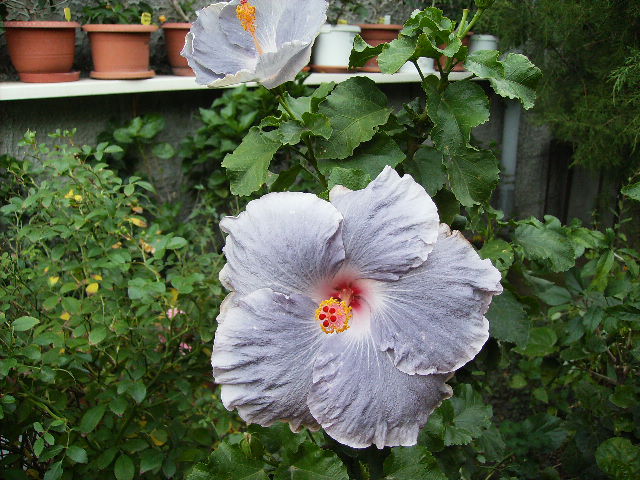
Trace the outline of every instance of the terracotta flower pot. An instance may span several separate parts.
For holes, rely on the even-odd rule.
[[[384,43],[390,42],[397,38],[403,27],[402,25],[390,24],[360,24],[358,25],[361,29],[361,36],[368,44],[374,47]],[[360,70],[372,72],[381,72],[376,57],[367,62]]]
[[[149,69],[150,55],[150,50],[149,46],[151,33],[158,29],[156,25],[112,24],[89,24],[82,27],[89,35],[94,69],[89,76],[98,79],[141,79],[155,77],[155,72]]]
[[[74,22],[33,21],[8,21],[4,23],[10,58],[20,77],[20,81],[38,83],[61,82],[77,81],[81,73],[72,70],[75,53],[75,38],[76,30],[80,25]]]
[[[162,25],[165,36],[165,41],[169,60],[173,73],[180,76],[195,76],[195,74],[188,64],[187,59],[179,55],[185,44],[185,39],[187,34],[191,28],[192,23],[166,23]]]
[[[471,37],[473,36],[473,32],[469,32],[462,41],[463,46],[469,47]],[[466,71],[465,66],[464,68],[464,63],[458,63],[454,66],[453,71]],[[446,65],[448,57],[442,55],[439,60],[439,63],[443,69]],[[442,48],[443,46],[439,47]]]

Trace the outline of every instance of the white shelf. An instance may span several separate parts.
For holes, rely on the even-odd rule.
[[[166,76],[160,75],[153,78],[144,80],[105,80],[83,79],[75,82],[57,83],[42,83],[0,82],[0,101],[23,100],[121,94],[176,91],[203,90],[207,88],[196,84],[194,77]],[[335,74],[313,73],[306,79],[305,84],[312,85],[318,85],[325,82],[342,82],[354,76],[363,76],[373,79],[376,83],[389,84],[416,83],[420,81],[418,73],[399,73],[391,75],[378,73]],[[460,80],[471,75],[466,72],[455,72],[450,75],[451,80]]]

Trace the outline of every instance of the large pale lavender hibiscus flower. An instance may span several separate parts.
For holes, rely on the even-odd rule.
[[[294,78],[309,61],[313,43],[326,19],[327,0],[232,0],[228,2],[215,3],[197,12],[198,17],[187,37],[182,54],[196,74],[196,82],[213,87],[219,87],[256,80],[271,89]]]
[[[293,429],[322,427],[332,438],[351,447],[413,445],[432,411],[452,393],[445,380],[477,354],[488,337],[488,323],[484,316],[493,296],[501,292],[500,274],[488,260],[482,260],[464,237],[439,223],[436,207],[423,188],[407,175],[401,177],[389,166],[366,188],[355,192],[339,186],[332,190],[329,203],[309,193],[272,193],[249,203],[245,213],[224,219],[220,226],[228,234],[224,251],[228,262],[219,277],[231,292],[221,307],[212,358],[215,381],[222,385],[221,398],[227,409],[236,409],[245,421],[267,426],[277,421],[288,421]]]

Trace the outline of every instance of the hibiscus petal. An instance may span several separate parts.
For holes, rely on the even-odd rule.
[[[329,341],[323,342],[317,354],[313,372],[313,383],[308,400],[310,411],[325,431],[340,443],[356,448],[364,448],[374,443],[379,449],[388,446],[408,446],[416,444],[420,428],[425,424],[431,412],[453,393],[446,383],[447,375],[408,375],[395,368],[389,354],[377,348],[371,336],[360,332],[353,334],[348,332],[332,335]]]
[[[227,41],[225,36],[220,28],[219,15],[227,3],[215,3],[199,11],[198,16],[186,38],[185,46],[181,53],[185,57],[197,76],[197,82],[204,85],[209,84],[228,74],[235,74],[241,71],[254,72],[257,60],[254,52],[240,47]]]
[[[487,260],[482,260],[472,246],[460,232],[452,232],[443,224],[436,246],[423,265],[394,282],[389,282],[382,286],[379,302],[372,313],[372,332],[380,348],[390,353],[397,368],[409,374],[425,374],[453,372],[475,357],[489,337],[488,323],[484,316],[494,295],[502,292],[500,272]]]
[[[260,56],[256,69],[256,74],[266,88],[273,88],[288,81],[294,80],[296,76],[309,62],[311,55],[312,46],[301,42],[293,42],[283,45],[281,49],[276,52],[268,52]]]
[[[332,191],[331,201],[344,217],[343,237],[346,253],[346,264],[353,267],[365,278],[385,280],[396,280],[403,273],[422,264],[432,250],[438,236],[439,220],[436,206],[423,188],[408,175],[401,177],[390,167],[386,167],[381,174],[363,190],[353,191],[346,191],[342,188]]]
[[[276,36],[278,48],[288,42],[295,40],[311,43],[314,41],[319,31],[326,21],[326,15],[328,4],[326,0],[305,0],[304,4],[304,8],[301,8],[300,1],[293,1],[281,2],[285,8],[278,25],[276,32]]]
[[[309,412],[306,401],[311,384],[313,360],[320,344],[327,338],[315,320],[314,313],[317,306],[312,300],[300,295],[287,296],[263,288],[241,298],[237,298],[221,312],[212,355],[213,374],[216,382],[222,385],[221,398],[226,408],[230,410],[237,408],[240,416],[247,422],[268,426],[278,421],[288,421],[295,432],[305,425],[313,428],[319,427]]]
[[[226,217],[220,224],[223,231],[229,233],[223,250],[228,262],[219,276],[224,285],[242,294],[246,294],[261,288],[268,288],[281,293],[298,293],[310,295],[316,290],[317,286],[333,276],[344,260],[344,251],[341,234],[342,217],[331,204],[311,194],[292,192],[270,193],[248,204],[246,210],[237,217]]]

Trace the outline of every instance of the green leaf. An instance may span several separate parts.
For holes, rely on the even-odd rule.
[[[542,76],[541,70],[530,62],[527,57],[520,54],[509,53],[503,61],[499,61],[500,52],[491,50],[482,50],[469,55],[465,61],[465,68],[480,78],[489,80],[495,92],[504,97],[520,100],[525,109],[533,108],[536,98],[536,89]]]
[[[314,444],[308,442],[301,445],[297,452],[285,460],[276,471],[274,480],[350,480],[345,466],[335,453],[327,450],[324,450]]]
[[[283,172],[279,173],[278,178],[271,184],[270,189],[271,192],[280,192],[285,191],[292,186],[303,169],[300,165],[296,165],[291,168]]]
[[[269,480],[264,468],[264,462],[250,458],[244,454],[239,446],[222,443],[211,455],[208,462],[197,464],[192,471],[186,478],[189,480],[211,480],[215,479],[226,480]]]
[[[378,61],[380,68],[383,73],[391,74],[395,73],[408,61],[413,57],[417,47],[416,39],[403,35],[399,35],[396,39],[383,46],[382,50],[379,54]]]
[[[97,470],[102,470],[109,466],[115,457],[118,452],[118,448],[111,447],[103,452],[92,464]]]
[[[487,150],[479,151],[468,150],[464,152],[460,152],[447,160],[445,164],[452,191],[460,203],[467,207],[488,202],[492,193],[499,181],[499,170],[496,159],[492,152]]]
[[[495,267],[502,272],[508,271],[514,261],[514,253],[510,244],[502,239],[492,239],[485,243],[479,252],[482,259],[490,259]]]
[[[516,351],[524,355],[532,357],[543,357],[552,354],[555,350],[555,346],[558,339],[554,330],[549,327],[539,327],[533,328],[529,331],[529,338],[525,347],[517,347]]]
[[[456,390],[454,397],[445,402],[451,405],[453,414],[451,423],[445,423],[444,438],[444,443],[446,446],[457,445],[465,445],[481,435],[484,429],[488,428],[491,424],[492,412],[492,407],[484,404],[481,395],[477,392],[469,384],[462,384]]]
[[[322,174],[326,176],[336,167],[340,167],[346,169],[360,170],[366,173],[372,178],[377,177],[387,165],[395,167],[405,159],[405,155],[395,142],[385,133],[378,133],[371,141],[361,144],[350,158],[342,160],[319,160],[318,166]]]
[[[538,222],[537,224],[522,224],[518,226],[515,232],[515,241],[522,246],[525,256],[530,259],[536,260],[549,265],[554,272],[562,272],[570,269],[575,263],[575,252],[570,240],[559,231],[542,224]]]
[[[36,457],[40,457],[41,454],[44,449],[45,445],[44,441],[42,437],[39,437],[34,443],[33,450]]]
[[[349,169],[338,167],[332,169],[327,181],[329,189],[331,189],[337,185],[341,185],[353,190],[359,190],[365,188],[372,180],[369,174],[361,170],[355,169]]]
[[[612,437],[600,444],[595,453],[595,457],[599,468],[608,475],[612,476],[614,480],[637,480],[640,476],[640,447],[632,443],[629,439],[617,437]]]
[[[127,392],[137,403],[141,403],[146,397],[147,391],[145,386],[142,382],[134,382],[128,387]]]
[[[246,196],[260,189],[267,182],[268,168],[273,157],[282,145],[275,135],[270,135],[261,131],[260,127],[252,127],[241,143],[233,153],[227,155],[221,165],[227,169],[227,173],[231,181],[231,192],[235,195]]]
[[[98,326],[90,331],[88,339],[91,345],[96,345],[102,342],[108,335],[108,331],[106,327],[102,326]]]
[[[44,480],[58,480],[63,475],[62,461],[57,461],[59,462],[54,463],[47,471],[44,476]]]
[[[165,160],[169,160],[175,156],[176,152],[173,146],[167,143],[161,143],[154,146],[152,150],[153,155],[161,159]]]
[[[636,182],[638,183],[633,184],[623,187],[621,191],[623,195],[624,195],[634,200],[639,201],[640,201],[640,182]]]
[[[443,163],[443,154],[430,146],[423,146],[416,151],[413,159],[409,162],[405,162],[404,166],[406,171],[413,176],[415,180],[423,186],[429,195],[434,196],[444,185],[446,181],[446,174]]]
[[[385,480],[446,480],[447,478],[441,470],[436,460],[430,452],[423,446],[409,447],[400,447],[392,449],[390,454],[384,462],[384,471],[386,474]]]
[[[365,77],[353,77],[337,86],[333,91],[319,107],[319,112],[329,118],[333,131],[331,136],[328,140],[320,139],[318,143],[317,154],[318,159],[344,159],[352,155],[357,146],[373,137],[379,127],[386,123],[391,113],[391,109],[387,107],[387,98],[376,86],[375,82]]]
[[[140,454],[140,475],[150,471],[160,468],[162,464],[164,458],[164,454],[160,451],[152,449],[148,449]]]
[[[422,83],[427,94],[427,113],[434,124],[431,135],[437,149],[447,156],[467,154],[467,149],[470,139],[471,129],[489,120],[489,103],[486,95],[480,86],[468,80],[450,83],[444,92],[438,91],[439,81],[436,76],[431,75]]]
[[[101,420],[106,410],[106,406],[102,405],[98,405],[88,409],[83,416],[80,422],[79,429],[81,433],[89,433],[95,429],[98,424]]]
[[[113,413],[119,416],[123,415],[128,405],[128,401],[123,396],[119,396],[110,401],[109,407]]]
[[[187,240],[181,237],[174,237],[170,239],[169,240],[165,247],[166,249],[173,250],[180,249],[186,247],[188,244]]]
[[[525,346],[528,342],[530,322],[529,318],[521,303],[517,299],[514,294],[508,290],[504,290],[502,294],[493,298],[490,308],[486,315],[489,321],[491,336],[497,339],[514,343],[519,346]]]
[[[80,447],[76,446],[71,446],[67,449],[66,454],[67,456],[77,463],[83,463],[83,464],[88,462],[88,458],[86,450]]]
[[[441,189],[433,198],[434,201],[437,207],[440,220],[443,223],[451,224],[460,212],[460,204],[453,193],[446,189]]]
[[[28,331],[36,325],[40,323],[38,319],[28,316],[24,316],[19,318],[12,322],[12,327],[14,331],[21,332]]]
[[[353,48],[350,54],[349,61],[349,65],[351,68],[362,67],[370,60],[379,55],[383,48],[384,43],[374,47],[368,44],[360,35],[356,35],[353,44]]]
[[[132,480],[134,476],[135,472],[135,466],[133,460],[129,456],[122,454],[116,461],[114,465],[114,472],[116,480]]]

